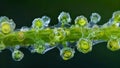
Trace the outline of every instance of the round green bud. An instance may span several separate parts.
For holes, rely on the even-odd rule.
[[[14,61],[21,61],[24,56],[23,52],[22,52],[19,50],[14,50],[12,53],[12,57]]]
[[[81,38],[77,43],[76,47],[77,45],[77,49],[79,52],[86,53],[90,52],[92,49],[92,41],[85,39]]]
[[[60,51],[60,56],[61,56],[63,60],[67,60],[71,59],[74,55],[75,52],[74,49],[73,49],[69,47],[66,47],[61,50]]]
[[[12,28],[11,30],[11,25],[7,22],[2,22],[1,25],[1,31],[6,34],[11,32]]]
[[[110,39],[107,44],[107,48],[112,51],[115,51],[120,49],[120,47],[119,40],[117,39]]]
[[[0,29],[2,33],[7,34],[13,31],[14,30],[16,25],[15,24],[12,19],[10,19],[4,16],[0,17]]]
[[[88,24],[87,18],[82,15],[77,17],[76,17],[75,21],[75,25],[82,26],[86,26],[84,25]]]

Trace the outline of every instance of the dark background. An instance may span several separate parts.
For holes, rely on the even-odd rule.
[[[120,0],[22,0],[0,0],[0,16],[6,16],[14,20],[17,25],[16,27],[17,29],[23,27],[21,26],[26,26],[30,27],[31,25],[32,20],[35,18],[40,17],[44,15],[47,15],[52,18],[50,26],[51,25],[57,24],[57,18],[61,11],[65,11],[70,13],[72,18],[72,22],[73,22],[76,16],[81,15],[81,14],[86,16],[88,19],[89,21],[89,18],[92,12],[98,12],[102,17],[102,19],[99,24],[102,24],[106,22],[112,17],[112,13],[115,11],[120,10]],[[11,56],[11,52],[8,50],[7,49],[0,53],[0,68],[69,68],[67,67],[72,68],[120,68],[120,51],[112,52],[106,48],[106,43],[101,43],[99,44],[98,44],[93,47],[93,51],[87,54],[83,54],[76,51],[74,58],[71,59],[67,61],[62,60],[59,54],[59,52],[56,48],[50,51],[43,55],[35,54],[30,53],[27,49],[22,48],[20,49],[24,52],[25,56],[20,62],[14,62]]]

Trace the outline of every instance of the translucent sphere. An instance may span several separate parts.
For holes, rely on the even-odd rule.
[[[32,23],[32,28],[34,28],[36,30],[43,29],[44,25],[44,23],[42,19],[40,18],[35,18]]]
[[[51,18],[47,16],[43,16],[42,19],[44,23],[44,25],[46,28],[49,24],[51,19],[49,19]]]
[[[120,11],[115,11],[112,16],[112,18],[115,24],[116,23],[120,23]]]
[[[60,52],[60,56],[61,56],[63,60],[67,60],[72,58],[73,57],[75,52],[74,49],[73,49],[69,47],[65,47],[61,49]]]
[[[69,13],[65,12],[61,12],[59,16],[58,15],[58,20],[61,24],[62,22],[62,26],[63,25],[67,24],[71,22],[71,18]]]
[[[111,50],[111,51],[115,51],[120,49],[120,47],[119,40],[117,39],[110,39],[107,44],[107,48]]]
[[[23,52],[22,52],[19,50],[14,50],[12,53],[12,57],[14,61],[21,61],[24,56]]]
[[[101,17],[98,13],[92,13],[92,16],[91,14],[90,19],[92,23],[96,23],[100,21]]]
[[[77,45],[77,49],[79,52],[86,53],[90,52],[92,49],[92,42],[89,40],[81,38],[77,43],[76,47]]]
[[[84,26],[89,23],[88,22],[87,18],[82,15],[81,16],[77,16],[75,20],[75,25],[82,26]]]

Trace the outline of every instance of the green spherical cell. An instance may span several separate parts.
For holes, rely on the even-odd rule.
[[[107,48],[112,51],[116,51],[120,49],[120,47],[119,40],[117,39],[110,39],[107,44]]]
[[[76,17],[75,21],[75,25],[82,26],[84,26],[88,24],[87,18],[82,15],[77,17]]]
[[[120,11],[117,11],[113,13],[113,18],[112,16],[114,23],[120,23]]]
[[[37,30],[42,29],[44,25],[43,22],[44,21],[40,18],[35,18],[32,23],[32,28],[36,29]]]
[[[76,47],[77,45],[77,49],[79,52],[86,53],[90,52],[92,49],[92,41],[85,39],[81,38],[77,43]]]
[[[61,50],[60,51],[60,56],[61,56],[63,60],[67,60],[71,59],[74,55],[75,52],[74,49],[73,49],[69,47],[66,47]]]
[[[23,52],[22,52],[19,50],[14,50],[12,53],[12,57],[14,61],[21,61],[22,60],[24,56]]]

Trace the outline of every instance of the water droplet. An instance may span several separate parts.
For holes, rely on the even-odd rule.
[[[71,18],[69,13],[65,12],[61,12],[59,16],[58,15],[58,20],[62,25],[69,24],[71,22]]]
[[[82,15],[81,16],[77,16],[75,20],[75,25],[82,26],[86,26],[84,25],[88,24],[87,18]]]
[[[16,50],[16,48],[12,53],[12,57],[14,61],[21,61],[22,60],[24,56],[23,52],[19,51],[21,50]]]
[[[61,49],[60,52],[60,56],[61,56],[63,60],[67,60],[73,58],[75,52],[74,49],[73,49],[69,47],[65,47]]]
[[[107,48],[111,50],[111,51],[115,51],[120,49],[120,44],[118,39],[110,39],[107,44]]]
[[[96,23],[100,21],[101,17],[98,13],[92,13],[92,16],[91,14],[90,19],[92,23]]]
[[[32,28],[34,28],[36,30],[43,29],[44,25],[43,20],[40,18],[35,18],[32,23]]]
[[[51,19],[49,19],[51,18],[47,16],[43,16],[42,19],[44,23],[44,25],[46,28],[49,24]]]
[[[82,38],[77,42],[77,46],[76,44],[77,48],[77,49],[79,52],[86,53],[90,52],[92,49],[92,41]]]

